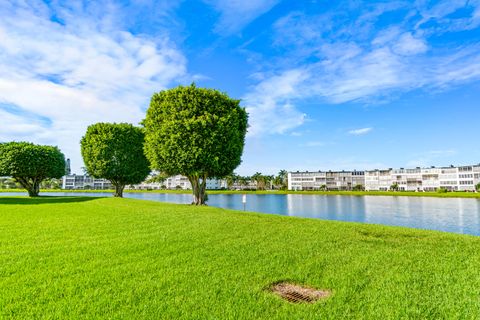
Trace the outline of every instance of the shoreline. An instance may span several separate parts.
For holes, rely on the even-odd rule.
[[[258,191],[226,190],[207,190],[207,194],[251,194],[266,195],[270,194],[279,195],[285,195],[289,194],[298,195],[306,195],[357,196],[383,196],[418,197],[452,198],[475,198],[480,199],[480,193],[476,192],[466,192],[462,191],[442,193],[432,192],[391,191],[300,191],[262,190]],[[172,194],[191,194],[192,190],[144,190],[126,189],[124,193],[149,193]],[[49,189],[42,189],[40,193],[94,193],[107,193],[114,192],[114,190],[77,190]],[[25,189],[0,189],[0,193],[10,193],[19,192],[26,193]]]

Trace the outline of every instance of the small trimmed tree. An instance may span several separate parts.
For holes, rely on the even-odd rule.
[[[352,189],[354,191],[364,191],[364,186],[360,184],[355,185]]]
[[[393,191],[399,191],[399,187],[398,183],[394,182],[396,183],[394,183],[390,186],[390,190]]]
[[[199,205],[204,205],[206,201],[206,179],[211,178],[223,178],[230,174],[241,162],[247,125],[247,114],[244,108],[240,107],[239,100],[232,99],[224,93],[212,89],[198,88],[193,84],[189,86],[181,86],[154,94],[144,122],[146,133],[145,153],[153,168],[171,175],[180,174],[188,178],[192,186],[194,199],[192,204]]]
[[[480,183],[479,183],[475,185],[475,188],[476,192],[480,192]]]
[[[65,159],[64,155],[57,147],[51,146],[41,145],[25,142],[10,142],[0,144],[0,176],[10,176],[24,188],[26,189],[30,197],[37,197],[39,194],[41,181],[52,178],[59,179],[65,174]]]
[[[440,187],[436,189],[437,193],[447,193],[448,191],[448,189],[444,187]]]
[[[126,185],[139,183],[145,180],[150,172],[149,163],[143,152],[144,140],[144,133],[142,129],[126,123],[98,123],[88,127],[85,135],[81,140],[81,152],[88,174],[96,178],[104,178],[110,181],[115,188],[114,197],[123,197],[123,191]]]

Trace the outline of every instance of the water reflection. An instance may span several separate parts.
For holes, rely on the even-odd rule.
[[[357,196],[297,195],[298,194],[279,195],[275,194],[257,195],[247,194],[246,210],[274,214],[335,220],[361,222],[437,230],[469,234],[480,235],[480,199],[444,198],[412,197],[366,196],[361,197]],[[193,197],[189,194],[133,193],[126,193],[125,197],[148,200],[186,204],[191,203]],[[210,194],[208,204],[212,206],[239,210],[243,210],[242,194]],[[43,195],[62,196],[105,196],[110,197],[111,193],[43,193]],[[26,195],[25,193],[0,193],[0,196],[9,196]]]

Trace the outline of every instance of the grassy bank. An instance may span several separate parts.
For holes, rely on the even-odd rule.
[[[395,192],[391,191],[283,191],[279,190],[269,191],[248,191],[226,190],[208,190],[208,194],[293,194],[316,195],[335,195],[358,196],[399,196],[422,197],[456,198],[480,198],[480,193],[470,192],[449,192],[445,193],[431,192],[409,192],[399,191]],[[125,193],[159,193],[182,194],[191,194],[192,190],[132,190],[126,189]],[[106,192],[113,193],[115,190],[57,190],[45,189],[40,192],[63,192],[76,193],[80,192],[93,193],[102,193]],[[24,189],[0,189],[0,192],[26,192]]]
[[[47,197],[36,199],[0,197],[0,318],[59,318],[190,319],[435,319],[480,319],[480,238],[438,232],[360,224],[335,222],[242,212],[206,207],[194,207],[128,199],[81,197]],[[319,288],[330,289],[334,294],[326,300],[309,305],[289,304],[265,290],[270,283],[285,279]]]

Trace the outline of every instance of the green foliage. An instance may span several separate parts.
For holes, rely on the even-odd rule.
[[[1,269],[0,319],[7,319],[171,319],[463,319],[480,319],[479,291],[480,237],[376,225],[295,218],[275,215],[234,211],[211,207],[195,207],[129,199],[82,197],[49,197],[32,199],[0,197],[0,261]],[[333,295],[325,301],[302,305],[287,303],[264,289],[273,282],[286,279],[317,288],[333,290]]]
[[[61,189],[62,182],[61,179],[46,179],[40,184],[40,188],[43,189]]]
[[[447,193],[448,191],[448,189],[444,187],[440,187],[436,189],[437,193]]]
[[[264,175],[259,172],[256,172],[253,176],[252,174],[251,180],[255,182],[256,184],[256,189],[259,190],[264,190],[268,188],[273,180],[274,180],[274,176]]]
[[[87,131],[81,142],[81,151],[88,174],[96,178],[104,178],[110,181],[115,187],[115,196],[122,197],[124,187],[129,184],[135,184],[144,181],[150,172],[149,163],[143,152],[144,142],[144,133],[142,129],[126,123],[98,123],[88,127]]]
[[[394,183],[390,186],[390,190],[393,191],[399,191],[399,187],[398,183]]]
[[[475,190],[478,192],[480,192],[480,183],[479,183],[475,185]]]
[[[159,92],[153,95],[146,117],[143,123],[146,130],[145,152],[153,168],[171,175],[179,174],[187,176],[192,185],[195,198],[195,204],[205,204],[205,198],[206,178],[221,178],[231,174],[241,161],[247,127],[247,113],[239,104],[239,100],[232,99],[225,94],[213,89],[198,88],[193,84],[189,86],[180,86],[176,88]]]
[[[225,178],[227,184],[227,188],[230,189],[234,186],[233,185],[239,181],[239,177],[236,173],[232,173],[228,175]]]
[[[160,172],[161,173],[157,173],[153,174],[150,178],[148,178],[146,182],[149,183],[162,183],[166,181],[169,176],[170,175],[168,175],[164,173]]]
[[[34,197],[39,195],[41,181],[51,178],[61,178],[65,173],[65,157],[57,147],[41,145],[25,142],[11,142],[0,144],[0,176],[10,176],[24,188],[28,191],[29,196]]]
[[[354,191],[362,191],[364,190],[364,186],[360,184],[355,185],[352,189]]]
[[[279,189],[284,190],[286,190],[288,187],[288,172],[285,170],[280,170],[276,178],[279,183]]]
[[[238,183],[243,187],[248,187],[249,184],[251,180],[251,178],[247,176],[240,176],[238,179]]]

